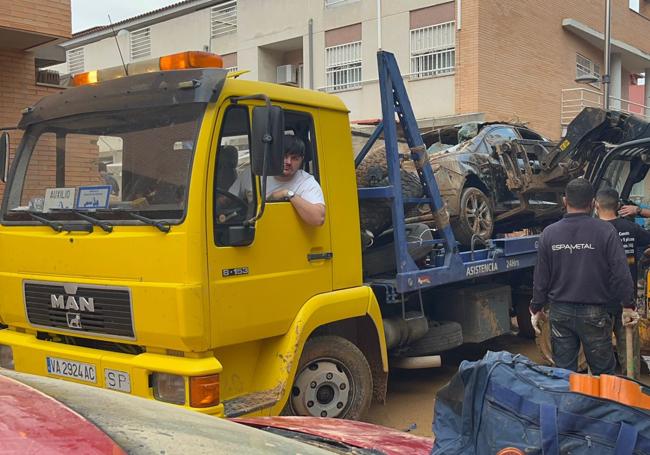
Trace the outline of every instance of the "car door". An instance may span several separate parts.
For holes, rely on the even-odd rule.
[[[490,156],[489,166],[490,170],[490,176],[494,190],[494,198],[497,211],[508,210],[518,204],[518,198],[507,188],[507,175],[502,165],[496,156],[495,147],[498,144],[507,141],[520,139],[514,128],[509,126],[497,125],[489,128],[484,137],[484,144]]]
[[[246,241],[223,235],[229,223],[237,223],[246,218],[251,218],[260,207],[260,179],[251,173],[249,148],[251,127],[250,122],[251,106],[227,102],[220,113],[218,122],[221,126],[216,135],[211,162],[213,191],[208,203],[208,261],[213,334],[217,346],[273,337],[285,333],[302,306],[312,297],[332,290],[332,265],[327,255],[331,250],[329,220],[326,215],[325,225],[316,227],[307,225],[300,218],[290,202],[268,202],[260,219],[255,222],[253,236]],[[309,171],[324,173],[325,164],[318,153],[321,141],[317,133],[317,111],[309,108],[284,105],[285,113],[291,111],[294,124],[303,122],[301,131],[311,156]],[[223,170],[223,159],[231,163],[233,147],[237,148],[236,172],[238,180],[226,190],[219,180],[219,175],[229,174]],[[239,183],[250,191],[238,202],[227,194]],[[224,203],[224,199],[230,199],[235,206],[224,210],[218,205]],[[327,205],[327,187],[321,183]]]

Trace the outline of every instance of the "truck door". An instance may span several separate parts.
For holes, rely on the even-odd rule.
[[[290,202],[268,202],[262,217],[255,224],[254,232],[248,231],[247,236],[230,235],[235,226],[254,216],[261,196],[261,178],[252,175],[249,155],[251,106],[226,102],[219,114],[217,125],[221,125],[212,148],[209,168],[212,175],[208,180],[212,186],[208,196],[208,263],[210,287],[212,331],[217,346],[271,337],[285,333],[301,307],[312,297],[332,289],[332,273],[329,216],[323,226],[310,226],[301,220]],[[317,111],[283,105],[285,118],[285,135],[296,135],[304,141],[306,150],[303,170],[311,174],[321,185],[327,207],[327,190],[324,180],[319,178],[324,169],[323,154],[319,154],[321,141],[317,132]]]

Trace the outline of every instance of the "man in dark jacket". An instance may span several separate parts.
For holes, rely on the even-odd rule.
[[[610,222],[616,229],[624,249],[633,283],[633,296],[636,297],[636,290],[638,275],[636,256],[637,248],[650,246],[650,233],[634,222],[618,216],[617,212],[619,208],[619,193],[612,188],[598,191],[596,198],[596,207],[599,219]],[[622,308],[619,302],[610,302],[607,308],[613,320],[614,332],[616,339],[616,347],[623,375],[627,370],[625,325],[623,325]],[[637,328],[638,314],[635,320],[628,324],[634,327],[633,333],[634,373],[637,380],[640,376],[640,344],[638,326]]]
[[[550,308],[551,338],[553,357],[556,366],[577,371],[579,347],[582,342],[588,364],[593,374],[614,374],[616,364],[611,340],[612,322],[605,306],[612,300],[629,307],[633,305],[632,296],[633,285],[624,251],[615,229],[611,224],[592,217],[594,192],[590,183],[583,178],[571,180],[566,188],[564,202],[567,212],[563,219],[547,227],[539,238],[537,263],[535,267],[533,297],[530,307],[532,327],[539,333],[539,322],[545,316],[542,310],[547,303]]]

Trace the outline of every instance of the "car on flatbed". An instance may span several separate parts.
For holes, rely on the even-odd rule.
[[[463,245],[470,246],[472,237],[477,234],[483,241],[491,238],[495,232],[498,223],[508,224],[509,230],[530,226],[538,215],[543,214],[548,217],[549,211],[558,216],[561,205],[558,200],[548,195],[541,195],[531,201],[530,210],[516,210],[521,204],[518,194],[508,187],[508,172],[496,149],[497,145],[512,141],[525,142],[527,147],[546,147],[552,143],[535,131],[523,125],[504,122],[472,122],[438,130],[428,135],[429,141],[438,139],[428,147],[429,159],[433,168],[442,196],[446,204],[456,239]]]

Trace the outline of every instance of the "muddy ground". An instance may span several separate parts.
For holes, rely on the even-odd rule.
[[[389,379],[387,401],[385,405],[373,404],[367,417],[367,421],[401,430],[405,430],[415,424],[416,428],[412,432],[417,435],[432,437],[433,408],[437,391],[446,384],[456,371],[462,360],[478,360],[489,350],[496,351],[507,350],[514,353],[521,353],[536,362],[544,363],[533,340],[524,339],[514,335],[505,335],[484,343],[466,345],[449,352],[443,356],[443,366],[439,368],[422,370],[395,370],[391,372]],[[641,379],[645,384],[650,385],[650,377],[645,371]]]

